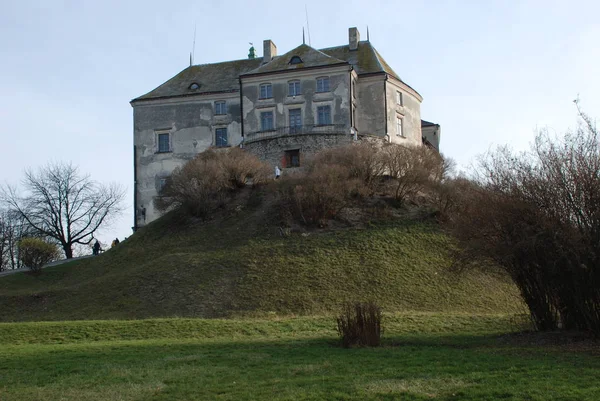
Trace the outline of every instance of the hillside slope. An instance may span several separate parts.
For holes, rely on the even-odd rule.
[[[212,221],[204,223],[183,220],[175,215],[168,215],[144,228],[117,247],[97,257],[46,269],[39,277],[21,274],[0,278],[0,321],[95,319],[121,319],[178,316],[193,317],[220,317],[237,315],[286,314],[317,314],[335,312],[342,302],[374,299],[387,311],[413,311],[497,313],[523,311],[517,292],[507,279],[479,272],[457,273],[450,270],[449,251],[453,242],[432,222],[402,220],[370,225],[362,229],[351,228],[280,235],[276,225],[269,223],[269,210],[257,208],[252,210],[231,211]]]

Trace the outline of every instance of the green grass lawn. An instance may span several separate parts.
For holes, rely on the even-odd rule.
[[[426,313],[405,313],[385,316],[385,342],[381,348],[344,349],[339,347],[332,317],[306,317],[279,319],[234,319],[230,320],[166,319],[131,321],[98,321],[15,323],[0,324],[0,400],[363,400],[600,400],[600,354],[597,344],[588,341],[563,345],[556,342],[525,341],[505,333],[523,328],[522,318],[517,319],[508,315],[481,315]]]

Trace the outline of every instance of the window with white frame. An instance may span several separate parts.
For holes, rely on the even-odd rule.
[[[330,84],[329,77],[319,77],[321,78],[317,78],[317,83],[316,92],[329,92],[330,88]]]
[[[265,83],[267,84],[261,84],[260,87],[260,94],[259,98],[261,99],[265,99],[272,98],[272,85],[269,83]]]
[[[266,112],[261,112],[261,130],[264,131],[269,131],[274,129],[274,122],[273,113],[272,111],[268,111]]]
[[[399,136],[404,137],[403,128],[403,120],[401,116],[397,116],[396,121],[396,135]]]
[[[218,147],[224,147],[228,146],[227,128],[216,128],[215,131],[215,145]]]
[[[223,115],[227,114],[227,105],[226,101],[215,101],[215,114],[218,115]]]
[[[301,94],[301,88],[299,79],[294,81],[290,81],[288,84],[288,96],[297,96]]]
[[[166,132],[162,132],[164,133],[157,133],[157,152],[162,153],[170,152],[171,151],[170,140],[170,133]]]
[[[317,109],[317,125],[330,125],[331,123],[331,108],[328,104],[327,106],[318,106]]]
[[[402,93],[399,91],[397,91],[396,94],[396,101],[397,105],[403,106],[403,100]]]

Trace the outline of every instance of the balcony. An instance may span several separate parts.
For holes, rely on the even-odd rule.
[[[244,143],[254,142],[266,139],[270,139],[287,136],[325,134],[350,134],[350,128],[343,124],[332,124],[330,125],[309,125],[286,127],[282,127],[267,131],[261,131],[246,133],[244,140]]]

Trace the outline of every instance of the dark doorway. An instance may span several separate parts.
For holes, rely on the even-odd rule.
[[[285,159],[286,163],[285,166],[288,167],[300,167],[300,153],[299,149],[295,149],[297,150],[289,150],[285,152]]]

